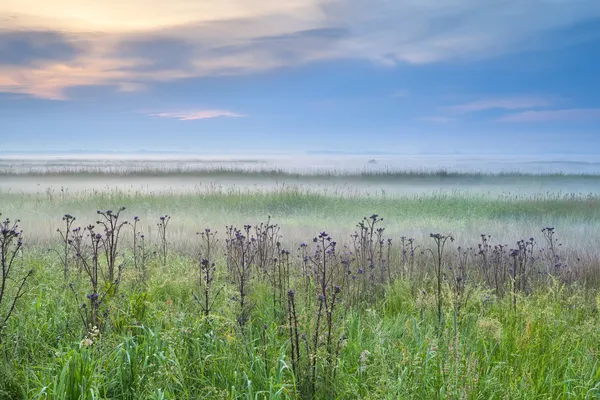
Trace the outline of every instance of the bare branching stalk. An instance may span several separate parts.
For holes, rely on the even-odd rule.
[[[243,231],[237,229],[233,227],[227,227],[227,233],[226,246],[227,250],[228,270],[232,272],[232,281],[236,287],[237,294],[234,299],[238,304],[238,316],[237,321],[243,334],[245,334],[245,326],[249,319],[253,305],[249,303],[248,298],[252,276],[252,271],[257,255],[256,238],[251,235],[251,225],[245,225]]]
[[[391,276],[389,261],[389,255],[391,244],[391,239],[387,239],[388,247],[386,251],[386,241],[383,236],[385,228],[376,225],[384,220],[375,213],[369,217],[365,217],[356,226],[358,229],[351,237],[353,241],[355,259],[358,264],[357,277],[362,283],[362,297],[368,297],[372,300],[380,287]]]
[[[63,277],[66,282],[68,278],[69,266],[70,251],[71,247],[69,243],[71,235],[72,226],[76,218],[69,214],[65,214],[62,219],[65,223],[65,229],[63,232],[60,228],[56,230],[61,235],[62,253],[63,254],[59,254],[63,265]]]
[[[494,286],[495,292],[497,296],[501,296],[504,294],[506,283],[508,282],[508,278],[507,273],[508,273],[507,262],[508,255],[507,250],[507,245],[495,245],[492,254],[492,264],[494,276]]]
[[[278,246],[280,246],[281,236],[279,226],[271,223],[271,217],[269,216],[266,222],[263,222],[254,227],[254,236],[256,239],[256,258],[255,265],[257,278],[262,281],[270,276],[274,275],[275,266],[276,262],[275,261],[278,256]]]
[[[434,241],[436,245],[436,253],[434,254],[434,258],[436,263],[436,267],[435,272],[437,284],[436,287],[437,307],[437,311],[439,322],[439,327],[441,333],[443,324],[443,309],[442,304],[443,300],[442,291],[442,282],[443,278],[442,269],[444,250],[446,243],[449,239],[451,242],[455,239],[450,235],[443,235],[439,233],[435,234],[431,233],[430,236]]]
[[[145,236],[139,226],[141,225],[139,217],[135,216],[131,225],[133,229],[133,256],[134,268],[138,275],[139,283],[145,286],[148,278],[147,269],[147,262],[148,254],[146,248],[146,243]]]
[[[96,224],[103,226],[104,234],[101,238],[101,245],[104,252],[107,264],[107,280],[114,283],[118,286],[124,263],[117,265],[117,258],[119,246],[120,232],[123,226],[127,225],[127,221],[119,221],[121,212],[125,210],[125,207],[121,207],[116,213],[111,210],[103,211],[97,211],[97,214],[102,217]]]
[[[409,280],[412,280],[414,273],[414,268],[416,251],[419,247],[415,245],[415,239],[404,236],[400,237],[401,251],[402,275],[404,277],[408,277]]]
[[[450,285],[453,296],[454,315],[458,318],[464,306],[468,300],[468,274],[469,256],[472,250],[471,248],[465,249],[458,245],[457,252],[457,263],[455,267],[449,267],[451,280]]]
[[[107,297],[113,295],[118,284],[117,280],[109,280],[109,274],[102,270],[100,259],[104,248],[104,238],[102,234],[96,233],[94,225],[89,225],[83,229],[79,228],[73,229],[73,235],[70,244],[83,269],[89,280],[89,292],[85,296],[88,302],[81,300],[78,293],[73,284],[69,284],[75,296],[76,301],[79,306],[78,311],[85,329],[87,330],[93,327],[102,328],[103,322],[100,312],[100,308]]]
[[[207,228],[202,232],[197,233],[201,239],[201,243],[199,255],[199,293],[202,293],[202,298],[195,294],[193,296],[200,306],[205,316],[209,316],[213,307],[215,301],[223,288],[223,286],[213,293],[213,288],[216,270],[216,264],[214,260],[214,255],[218,241],[216,238],[216,233]]]
[[[14,278],[14,272],[15,260],[23,246],[22,235],[18,225],[19,220],[12,222],[7,217],[0,225],[0,266],[2,270],[0,285],[0,333],[1,333],[15,309],[18,300],[24,293],[24,289],[27,281],[34,271],[30,270],[22,276],[18,278]]]
[[[170,221],[171,217],[167,215],[159,217],[159,221],[157,225],[159,235],[160,245],[160,251],[161,259],[163,267],[166,267],[167,263],[168,245],[167,232],[167,228]]]

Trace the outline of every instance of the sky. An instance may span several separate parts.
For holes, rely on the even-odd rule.
[[[203,153],[283,154],[300,152],[459,153],[600,153],[600,0],[288,0],[279,2],[255,0],[53,0],[0,0],[0,151],[181,151]]]

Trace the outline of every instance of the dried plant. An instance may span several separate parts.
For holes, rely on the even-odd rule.
[[[96,222],[96,223],[104,228],[104,234],[101,238],[101,244],[106,258],[107,266],[107,281],[114,282],[118,286],[122,272],[122,270],[124,263],[117,265],[117,258],[119,246],[120,232],[123,226],[127,225],[127,221],[120,221],[120,213],[125,210],[125,207],[121,207],[116,213],[111,210],[96,212],[103,218]]]
[[[139,226],[140,224],[140,219],[138,216],[134,216],[133,221],[135,221],[131,225],[133,229],[133,256],[134,268],[137,272],[139,277],[139,282],[145,287],[148,278],[147,263],[149,254],[146,247],[146,237]]]
[[[510,255],[512,258],[512,268],[509,270],[511,277],[513,300],[513,308],[516,309],[517,303],[517,292],[525,292],[528,288],[528,276],[535,260],[534,254],[535,240],[533,237],[528,240],[519,240],[517,243],[517,248],[511,250]]]
[[[258,279],[262,280],[271,275],[273,275],[279,246],[281,241],[280,226],[271,223],[271,217],[269,216],[266,222],[262,222],[258,225],[254,227],[254,236],[256,240],[255,244],[256,248],[256,256],[255,265]]]
[[[489,242],[492,236],[484,234],[480,234],[481,242],[477,246],[477,255],[480,261],[480,270],[482,274],[483,278],[488,286],[492,286],[494,277],[493,276],[493,270],[490,262],[492,247]]]
[[[415,239],[404,236],[400,237],[401,250],[402,272],[404,277],[408,276],[409,280],[413,278],[416,252],[418,248],[415,244]]]
[[[491,262],[494,276],[494,280],[493,287],[497,296],[502,296],[504,293],[505,287],[508,280],[508,250],[508,246],[500,244],[501,245],[495,245],[492,252]]]
[[[256,239],[251,233],[251,225],[245,225],[242,231],[234,227],[227,227],[227,232],[226,247],[227,253],[228,269],[232,274],[232,282],[236,287],[237,294],[233,299],[238,305],[238,314],[237,321],[243,335],[245,332],[245,326],[249,319],[253,305],[248,300],[251,287],[252,271],[257,255]]]
[[[452,296],[455,317],[459,317],[462,309],[466,304],[468,300],[470,291],[469,290],[469,272],[468,268],[469,264],[469,257],[472,251],[472,248],[464,249],[458,245],[456,257],[457,263],[455,267],[449,267],[450,287],[453,297]]]
[[[570,271],[569,267],[560,250],[562,247],[562,243],[555,236],[556,232],[554,227],[546,227],[541,230],[546,243],[546,246],[540,250],[541,256],[545,264],[545,268],[544,273],[560,279],[564,281],[568,280]]]
[[[359,266],[359,268],[364,272],[368,272],[368,278],[371,283],[375,283],[375,264],[376,242],[375,236],[377,231],[376,224],[384,220],[376,214],[374,214],[369,217],[365,217],[356,225],[358,229],[352,236],[354,243],[354,249]]]
[[[442,304],[443,300],[442,295],[442,279],[443,281],[442,267],[445,245],[448,240],[454,241],[454,238],[450,235],[443,235],[439,233],[431,233],[430,236],[434,241],[436,245],[436,250],[435,254],[430,248],[429,250],[434,257],[435,262],[436,288],[437,309],[440,331],[441,332],[443,325],[443,315]]]
[[[21,277],[15,278],[15,259],[23,247],[22,233],[19,229],[19,220],[12,222],[8,218],[0,223],[0,266],[2,270],[0,285],[0,333],[1,333],[15,309],[18,300],[24,293],[24,289],[27,281],[33,273],[33,269],[25,273]]]
[[[290,252],[287,250],[282,248],[280,242],[276,242],[277,256],[274,260],[274,270],[268,275],[271,283],[273,304],[273,314],[275,319],[278,319],[281,315],[285,315],[285,304],[286,288],[290,288]]]
[[[319,349],[324,348],[326,353],[325,364],[325,369],[329,376],[332,377],[337,366],[337,358],[338,348],[334,346],[334,333],[339,326],[334,319],[335,313],[340,300],[345,271],[338,257],[336,250],[337,244],[327,232],[321,232],[313,241],[315,248],[314,254],[309,258],[314,267],[314,285],[317,291],[317,300],[315,312],[309,325],[306,330],[311,331],[312,343],[307,345],[308,356],[309,378],[311,392],[314,396],[316,387],[318,354]]]
[[[202,298],[195,294],[193,296],[200,306],[205,316],[209,316],[215,301],[223,288],[223,286],[213,293],[213,288],[216,269],[216,264],[214,260],[214,256],[218,240],[216,237],[217,232],[213,232],[207,228],[202,232],[197,233],[201,239],[201,243],[199,255],[199,293],[202,293]]]
[[[70,244],[83,269],[89,280],[89,288],[88,292],[85,296],[87,302],[80,299],[78,292],[72,282],[70,287],[74,294],[76,302],[79,306],[78,311],[83,324],[84,328],[95,327],[102,328],[103,324],[102,316],[100,310],[107,296],[113,294],[117,285],[117,280],[109,280],[109,274],[102,269],[100,260],[104,246],[103,241],[104,237],[99,233],[95,233],[95,225],[89,225],[83,229],[78,227],[72,230],[73,235]]]
[[[65,281],[68,279],[69,262],[70,256],[70,251],[71,247],[69,244],[73,224],[76,218],[70,214],[66,214],[61,218],[65,223],[65,229],[63,232],[60,228],[56,230],[61,235],[61,243],[63,248],[62,254],[58,253],[63,265],[63,277]]]
[[[159,216],[159,221],[157,225],[159,235],[160,247],[160,251],[161,259],[163,267],[166,267],[167,263],[168,245],[167,232],[167,228],[171,218],[169,215]]]

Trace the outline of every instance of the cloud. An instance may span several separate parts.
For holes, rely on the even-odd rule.
[[[223,117],[243,117],[244,115],[225,110],[203,110],[199,111],[191,111],[169,112],[150,113],[149,116],[153,116],[157,117],[177,119],[181,121],[186,121],[206,119],[216,118]]]
[[[424,117],[419,118],[419,120],[423,121],[436,123],[441,124],[449,123],[454,121],[457,119],[455,118],[444,116],[426,116]]]
[[[401,98],[409,97],[412,94],[407,90],[397,90],[391,94],[392,97]]]
[[[463,114],[483,111],[495,109],[512,110],[526,109],[542,107],[546,107],[551,105],[556,101],[553,99],[542,97],[507,97],[505,98],[487,98],[463,104],[447,107],[446,109],[452,113]]]
[[[527,111],[506,115],[500,118],[499,121],[506,122],[543,122],[566,121],[573,121],[580,122],[594,120],[600,120],[600,108],[582,108],[578,109],[564,109],[554,110],[532,111]]]
[[[136,59],[138,62],[130,68],[137,71],[157,71],[175,69],[183,69],[188,68],[193,60],[195,49],[194,45],[185,39],[164,37],[158,37],[154,38],[149,38],[131,39],[120,42],[115,50],[114,56],[127,59]]]
[[[119,90],[122,92],[137,92],[142,91],[147,89],[147,86],[143,84],[134,82],[124,82],[120,84],[119,85]]]
[[[0,64],[9,65],[20,66],[42,61],[69,61],[73,60],[79,51],[65,36],[53,31],[4,31],[0,30]]]
[[[225,0],[221,1],[177,0],[166,2],[139,0],[58,0],[51,2],[40,0],[3,0],[0,4],[0,15],[10,16],[2,21],[2,34],[12,37],[11,41],[0,40],[0,91],[24,93],[43,98],[65,99],[67,88],[82,85],[110,85],[121,88],[133,83],[149,85],[153,82],[228,74],[245,74],[287,66],[296,66],[323,60],[358,59],[391,66],[403,63],[420,64],[485,58],[540,47],[540,36],[600,17],[600,2],[593,0],[568,1],[554,0],[491,1],[469,0],[294,0],[283,2],[266,2],[262,0]],[[33,33],[24,41],[17,39],[24,32],[50,32],[45,36]]]

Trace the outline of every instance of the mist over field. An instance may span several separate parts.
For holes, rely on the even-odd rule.
[[[96,189],[129,189],[153,192],[182,192],[206,189],[274,190],[286,185],[299,185],[320,190],[324,189],[365,193],[414,194],[435,191],[459,191],[497,194],[503,192],[540,193],[548,191],[560,192],[597,193],[600,189],[600,157],[591,154],[505,155],[348,155],[332,154],[280,156],[264,155],[123,154],[20,154],[0,156],[0,191],[34,193],[46,190],[66,190],[73,192]]]

